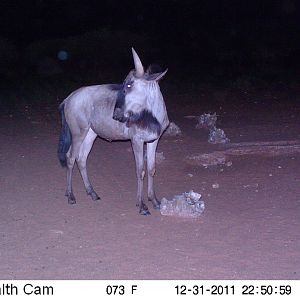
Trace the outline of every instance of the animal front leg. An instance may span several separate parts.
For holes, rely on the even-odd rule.
[[[145,204],[143,200],[143,181],[145,173],[144,168],[143,149],[144,141],[139,139],[133,139],[132,141],[132,145],[134,153],[136,165],[136,171],[138,188],[137,191],[137,205],[139,209],[140,214],[145,215],[149,215],[150,213],[147,206]]]
[[[155,166],[155,160],[156,150],[158,142],[158,140],[155,140],[155,141],[151,143],[147,143],[147,162],[148,182],[148,200],[152,202],[153,206],[156,210],[160,208],[160,202],[161,201],[157,200],[154,188],[154,184]]]

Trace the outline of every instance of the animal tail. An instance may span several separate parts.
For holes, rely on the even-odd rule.
[[[72,137],[70,129],[65,117],[64,108],[65,103],[63,103],[59,106],[60,114],[61,112],[62,123],[62,127],[59,139],[58,150],[58,158],[60,162],[62,167],[66,167],[67,165],[67,159],[66,155],[71,145],[72,141]]]

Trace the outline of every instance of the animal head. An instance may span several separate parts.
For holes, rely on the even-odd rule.
[[[140,127],[147,127],[153,130],[160,130],[158,121],[152,113],[152,105],[155,105],[155,101],[161,101],[160,97],[162,98],[158,84],[158,81],[166,74],[167,70],[163,72],[153,73],[153,69],[151,66],[145,71],[140,59],[134,49],[132,47],[132,51],[135,69],[130,71],[123,83],[122,88],[119,92],[113,115],[113,119],[125,123],[129,127],[135,124]]]

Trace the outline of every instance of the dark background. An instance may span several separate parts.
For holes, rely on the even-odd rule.
[[[0,63],[1,95],[2,100],[11,97],[6,103],[17,102],[16,98],[26,98],[27,93],[43,93],[54,88],[57,96],[67,95],[72,89],[82,85],[109,82],[121,82],[132,67],[130,47],[134,46],[146,66],[150,63],[156,63],[169,68],[168,83],[177,88],[184,86],[195,87],[204,83],[229,88],[245,88],[275,85],[289,86],[298,84],[299,79],[300,29],[300,6],[297,0],[259,1],[255,0],[247,1],[230,0],[188,1],[167,0],[159,1],[95,0],[89,1],[53,0],[13,1],[1,1]],[[10,96],[13,89],[14,97]]]

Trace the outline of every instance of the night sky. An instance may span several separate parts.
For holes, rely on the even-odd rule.
[[[60,50],[66,50],[69,60],[75,65],[84,59],[89,67],[89,59],[102,66],[104,60],[117,60],[118,69],[122,69],[120,62],[125,60],[126,47],[135,46],[148,63],[153,60],[174,70],[184,78],[189,74],[202,77],[204,73],[210,76],[234,78],[251,73],[253,77],[260,73],[268,80],[277,79],[281,75],[286,78],[286,72],[295,77],[298,76],[298,68],[300,49],[300,6],[297,0],[259,1],[255,0],[247,1],[230,0],[186,1],[169,0],[159,1],[96,0],[88,1],[55,0],[13,1],[1,1],[1,27],[0,40],[2,45],[0,49],[1,67],[1,75],[5,74],[7,68],[11,70],[12,66],[19,69],[23,62],[30,70],[34,69],[32,60],[28,59],[28,52],[34,52],[36,59],[55,58]],[[68,43],[66,42],[49,52],[35,46],[54,40],[69,40],[73,38],[72,51],[68,49]],[[106,32],[109,41],[95,42],[87,41],[80,37],[92,32]],[[139,36],[138,44],[133,36]],[[98,56],[90,54],[97,52]],[[128,67],[127,61],[124,68]]]

